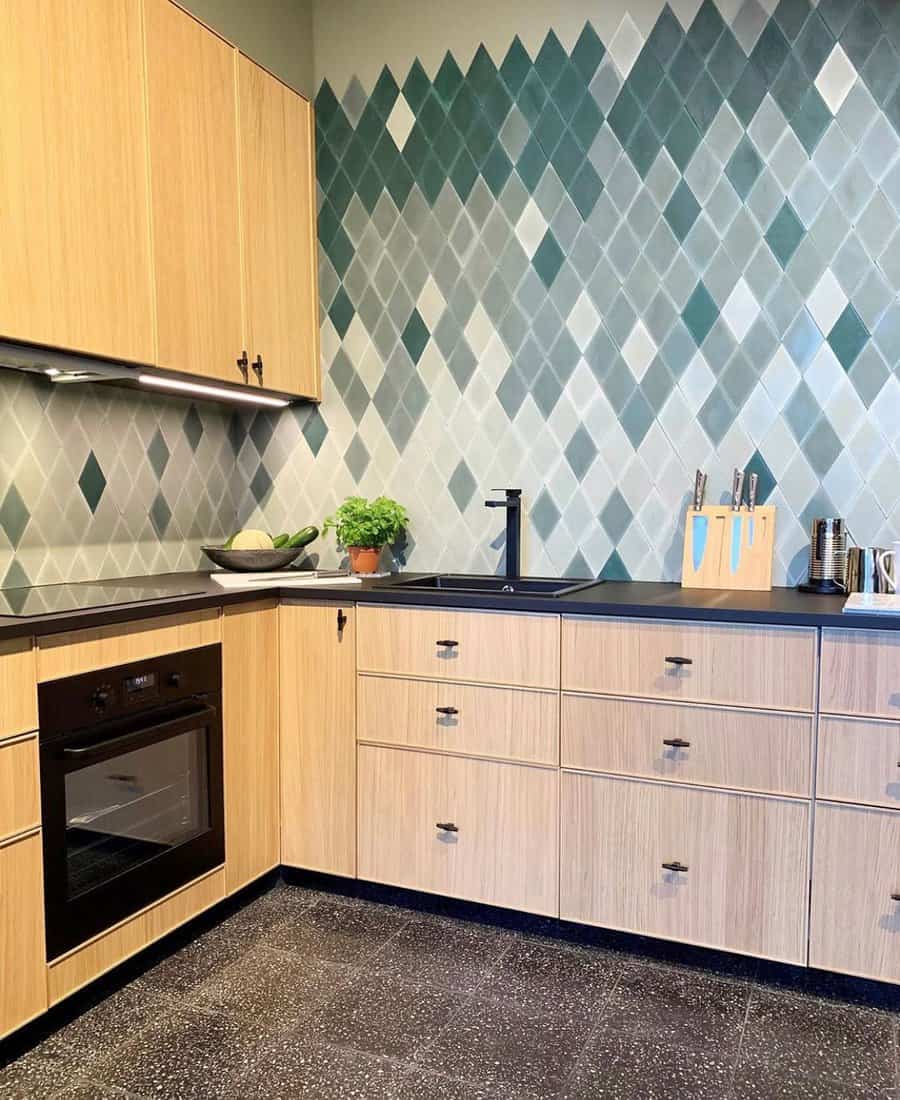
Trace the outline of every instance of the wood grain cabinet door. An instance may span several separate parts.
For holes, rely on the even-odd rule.
[[[42,843],[39,834],[0,847],[0,1039],[47,1009],[47,985],[44,934]]]
[[[155,345],[151,257],[141,7],[135,0],[5,0],[0,6],[0,229],[4,261],[0,266],[0,336],[129,361],[153,363]]]
[[[245,327],[245,343],[251,362],[261,357],[265,388],[316,398],[320,395],[318,352],[317,251],[316,240],[314,138],[313,112],[310,103],[241,54],[238,60],[238,80]]]
[[[900,719],[900,632],[825,629],[822,636],[820,710],[825,713],[879,717]]]
[[[236,50],[168,0],[144,0],[147,71],[152,213],[159,366],[234,382],[243,380],[236,363],[242,352],[241,284],[237,120],[235,96]]]
[[[33,731],[37,728],[37,669],[33,638],[18,638],[0,641],[0,738]]]

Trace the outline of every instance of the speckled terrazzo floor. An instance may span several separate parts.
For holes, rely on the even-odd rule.
[[[536,1100],[540,1098],[795,1098],[900,1098],[897,998],[861,995],[855,983],[807,978],[803,972],[761,967],[751,960],[715,957],[652,944],[635,954],[636,942],[536,921],[524,930],[480,922],[472,913],[436,903],[434,913],[279,884],[174,952],[170,943],[106,999],[77,1003],[81,1013],[0,1070],[0,1097],[8,1099],[110,1100],[114,1097],[358,1100]]]

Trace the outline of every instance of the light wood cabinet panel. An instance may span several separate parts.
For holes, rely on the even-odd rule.
[[[900,632],[825,629],[822,640],[820,706],[822,712],[900,719]]]
[[[157,321],[157,361],[161,367],[237,382],[242,381],[236,363],[242,349],[240,234],[236,99],[235,94],[236,50],[168,0],[144,0],[147,68],[152,220]]]
[[[148,943],[154,942],[223,899],[226,893],[226,870],[220,868],[172,895],[148,910],[144,915]]]
[[[551,615],[513,614],[437,609],[386,608],[368,605],[359,607],[359,664],[362,671],[404,675],[441,680],[455,680],[529,687],[559,689],[559,618]]]
[[[279,711],[278,608],[274,601],[225,609],[223,621],[223,687],[226,866],[227,888],[229,895],[280,863]]]
[[[796,963],[805,963],[809,824],[808,803],[563,772],[561,782],[561,917],[571,920]],[[687,871],[665,870],[663,864],[679,863]]]
[[[0,267],[0,336],[150,364],[155,351],[141,17],[139,4],[129,0],[6,0],[0,7],[0,238],[3,242],[3,263]]]
[[[37,713],[36,664],[33,639],[29,638],[0,640],[0,738],[35,730],[38,724]]]
[[[823,804],[816,805],[809,965],[879,980],[900,982],[900,827],[900,813]]]
[[[767,712],[750,712],[708,707],[572,695],[562,696],[562,765],[571,768],[778,794],[810,796],[813,718]]]
[[[363,879],[547,915],[558,914],[558,771],[527,766],[363,745],[359,749],[359,876]],[[454,826],[457,831],[442,830],[437,823]]]
[[[0,1039],[41,1013],[47,1008],[46,964],[45,960],[42,849],[40,835],[35,835],[0,847],[0,991]]]
[[[22,833],[39,826],[41,818],[37,737],[30,737],[25,739],[0,744],[0,840]]]
[[[283,604],[280,609],[281,697],[281,769],[282,859],[283,864],[352,877],[356,871],[356,612],[352,605],[308,604]]]
[[[811,629],[661,621],[565,618],[562,629],[562,685],[564,690],[727,704],[777,710],[812,711],[814,707],[814,682],[816,666],[816,631]]]
[[[884,722],[826,717],[820,718],[817,763],[817,794],[819,798],[900,809],[900,722]]]
[[[49,635],[38,639],[38,681],[43,682],[193,648],[219,643],[221,639],[220,615],[219,608],[195,612],[169,615],[132,622]]]
[[[315,196],[314,129],[312,108],[308,102],[243,55],[238,56],[238,80],[245,343],[251,359],[262,356],[265,387],[317,398],[320,394],[319,365]]]
[[[358,708],[357,735],[359,740],[557,766],[559,759],[559,698],[557,693],[466,685],[364,675],[359,677],[357,693]]]

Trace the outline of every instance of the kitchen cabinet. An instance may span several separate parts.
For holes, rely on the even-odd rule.
[[[41,836],[36,834],[0,847],[0,991],[0,1039],[47,1009],[47,991],[44,934],[44,915]]]
[[[0,337],[151,364],[155,357],[153,288],[140,3],[127,0],[6,0],[0,7],[0,239],[3,243],[3,262],[0,266]]]
[[[33,638],[27,638],[0,641],[0,738],[35,730],[38,724],[37,713],[36,661]]]
[[[284,604],[280,609],[280,644],[282,864],[352,877],[356,874],[356,610],[351,604]]]
[[[820,710],[827,713],[900,719],[900,632],[826,629],[822,636]]]
[[[226,867],[227,891],[229,895],[278,865],[280,860],[279,781],[279,715],[278,602],[270,601],[225,608],[222,629]]]
[[[241,216],[243,255],[244,341],[254,371],[265,388],[316,398],[320,396],[314,137],[312,105],[242,54],[237,60],[240,150]]]
[[[886,807],[900,810],[900,722],[879,722],[862,719],[824,717],[819,721],[819,743],[817,763],[817,797],[821,799]]]
[[[40,827],[41,817],[39,778],[38,745],[36,736],[31,735],[0,743],[0,842],[6,839]]]
[[[243,345],[242,322],[237,118],[235,103],[236,50],[168,0],[144,0],[147,78],[148,119],[158,366],[236,383],[242,380],[237,364]]]

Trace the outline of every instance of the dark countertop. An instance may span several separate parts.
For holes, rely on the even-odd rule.
[[[490,595],[454,592],[416,592],[396,587],[396,577],[366,581],[358,586],[315,587],[303,589],[276,586],[245,591],[226,590],[217,585],[207,573],[184,573],[128,579],[129,586],[171,589],[172,597],[111,608],[96,608],[25,618],[0,616],[0,638],[58,633],[64,631],[116,624],[171,613],[243,603],[272,597],[297,602],[325,600],[349,603],[364,602],[419,606],[437,606],[630,617],[823,627],[829,626],[900,631],[900,616],[842,615],[843,597],[808,595],[793,589],[777,588],[765,593],[686,589],[671,583],[609,582],[562,597]],[[123,580],[113,580],[99,584],[117,588]],[[179,595],[187,590],[195,594]]]

